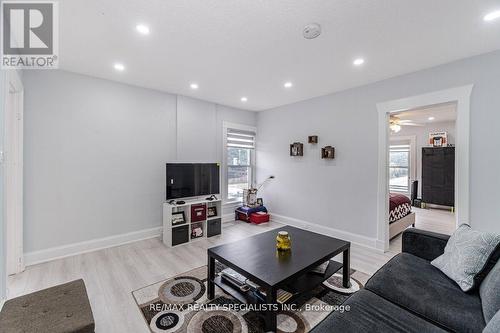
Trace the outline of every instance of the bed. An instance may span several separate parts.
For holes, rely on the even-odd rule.
[[[398,235],[410,226],[415,224],[415,213],[411,211],[411,203],[410,199],[406,196],[401,194],[391,193],[389,195],[389,238],[391,239]]]

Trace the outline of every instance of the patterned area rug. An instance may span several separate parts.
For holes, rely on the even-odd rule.
[[[177,276],[142,288],[132,292],[134,298],[143,315],[152,333],[179,333],[183,332],[196,333],[265,333],[263,318],[257,309],[249,309],[217,287],[214,301],[208,301],[206,293],[207,289],[207,267],[203,266]],[[351,288],[345,289],[341,286],[342,277],[340,273],[333,274],[325,283],[301,298],[296,305],[295,311],[283,311],[278,314],[278,332],[289,333],[295,332],[300,333],[309,331],[321,322],[331,311],[344,311],[342,304],[350,295],[364,286],[355,277],[357,273],[364,281],[363,274],[351,269]],[[219,273],[225,267],[217,262],[216,269]]]

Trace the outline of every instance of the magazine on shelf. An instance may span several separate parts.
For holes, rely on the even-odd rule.
[[[330,262],[329,260],[317,266],[311,270],[312,273],[323,274],[327,271]]]
[[[286,303],[289,299],[293,297],[295,294],[282,289],[277,290],[277,302],[281,304],[282,304]],[[266,289],[260,288],[256,290],[256,294],[261,300],[266,301],[267,294],[265,290]]]

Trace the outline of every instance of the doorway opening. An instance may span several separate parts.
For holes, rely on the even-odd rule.
[[[421,108],[394,113],[390,115],[389,124],[389,180],[389,230],[390,248],[400,249],[401,243],[401,233],[408,227],[414,227],[425,230],[447,234],[451,234],[456,229],[455,204],[455,179],[456,117],[457,104],[454,102],[427,106]]]
[[[439,232],[447,230],[453,230],[462,223],[469,223],[469,165],[470,97],[473,86],[469,85],[401,99],[378,104],[379,120],[378,206],[377,233],[377,247],[386,251],[389,249],[391,235],[390,224],[390,192],[398,192],[411,198],[412,180],[422,179],[416,188],[422,200],[422,186],[430,185],[436,187],[443,186],[430,178],[424,167],[418,170],[418,165],[422,161],[423,148],[432,148],[418,146],[418,133],[403,132],[403,127],[425,127],[423,119],[427,119],[427,122],[435,122],[439,117],[443,120],[443,124],[429,131],[436,135],[431,144],[428,136],[429,145],[446,146],[441,148],[454,151],[454,163],[452,163],[451,172],[453,174],[451,200],[446,202],[425,202],[421,209],[432,208],[432,212],[436,212],[431,220],[449,221],[438,227],[437,222],[425,223],[425,212],[431,212],[426,210],[421,210],[422,220],[419,226]],[[392,230],[393,234],[402,232],[407,227],[411,227],[414,223],[409,216],[396,231]],[[444,134],[438,132],[449,132],[453,147],[449,147]],[[443,167],[439,166],[440,176],[447,175]],[[437,216],[439,211],[448,213],[447,217]],[[443,130],[447,121],[449,126],[454,125],[447,131]],[[448,212],[439,210],[439,208],[448,208]],[[403,126],[404,123],[419,126]],[[416,154],[419,148],[422,148],[422,153]],[[395,138],[397,133],[401,133],[400,138]],[[427,190],[425,198],[430,198]],[[450,197],[449,188],[446,197]],[[449,185],[450,178],[445,178]],[[453,222],[449,223],[450,215]],[[443,198],[443,193],[437,196]],[[393,161],[390,160],[392,154]]]

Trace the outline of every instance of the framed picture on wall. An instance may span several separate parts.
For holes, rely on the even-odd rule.
[[[429,144],[434,147],[445,147],[448,145],[448,141],[447,132],[432,132],[434,133],[429,133]]]
[[[299,142],[294,142],[296,143],[290,144],[290,156],[303,156],[303,144]]]
[[[324,159],[334,159],[335,154],[335,150],[334,147],[330,146],[327,146],[321,149],[321,158]]]
[[[315,144],[319,143],[318,142],[318,136],[316,135],[311,135],[313,136],[308,136],[308,143]]]

